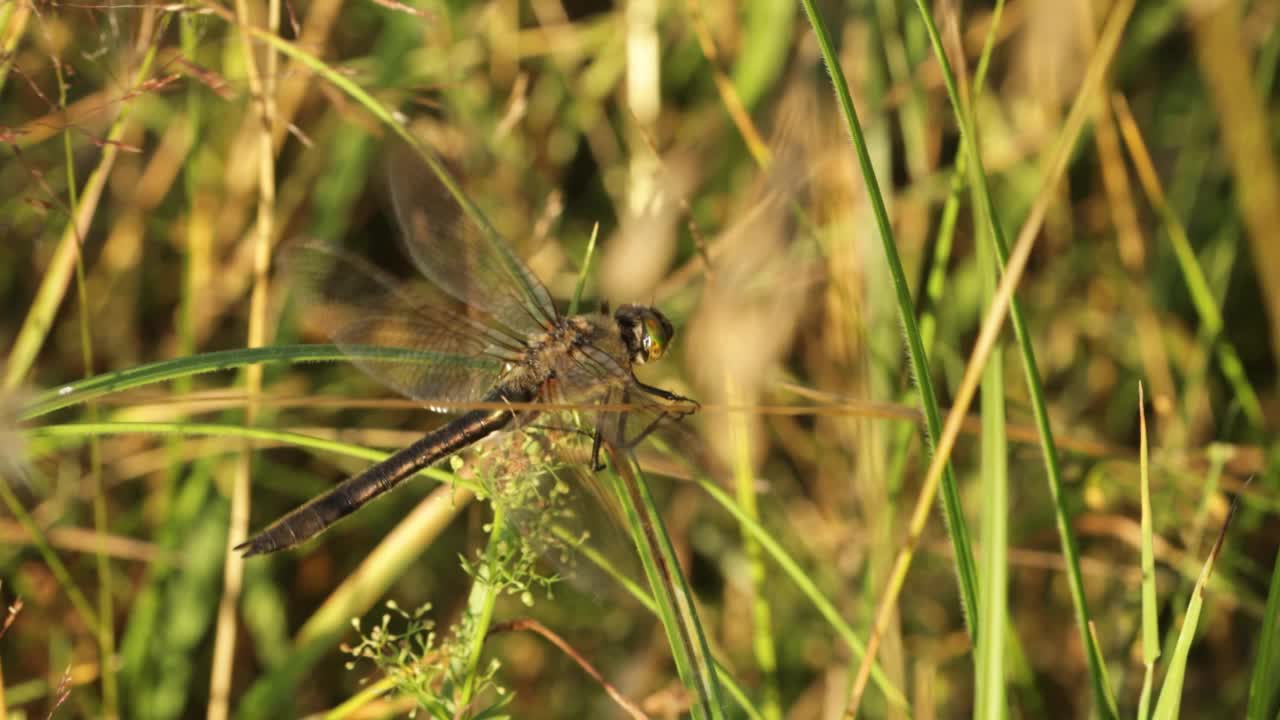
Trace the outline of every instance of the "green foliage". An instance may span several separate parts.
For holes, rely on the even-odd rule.
[[[1280,17],[1269,2],[959,3],[729,1],[320,2],[61,3],[0,1],[0,607],[0,717],[379,717],[826,717],[1277,717],[1280,629],[1275,370],[1280,361]],[[436,171],[478,226],[473,242],[501,234],[570,312],[651,301],[676,324],[668,356],[637,371],[643,381],[699,399],[702,410],[595,472],[589,466],[594,408],[547,416],[542,431],[432,467],[299,549],[242,564],[229,549],[238,533],[266,522],[437,427],[442,418],[376,385],[351,364],[432,359],[434,349],[331,346],[323,313],[293,293],[278,251],[301,236],[335,244],[407,278],[418,272],[398,249],[384,157],[394,137]],[[557,639],[519,630],[535,619]]]
[[[358,670],[362,665],[356,661],[366,661],[390,679],[395,691],[413,699],[417,710],[425,711],[429,717],[446,720],[456,717],[463,710],[455,696],[456,689],[467,682],[476,683],[477,694],[491,692],[493,697],[489,706],[470,705],[467,710],[471,718],[498,718],[498,712],[510,703],[511,696],[496,680],[500,663],[495,659],[473,678],[466,677],[453,659],[461,655],[476,628],[467,618],[442,641],[437,637],[434,621],[427,617],[431,609],[429,603],[411,611],[402,610],[394,601],[388,601],[380,622],[366,632],[355,619],[352,624],[360,636],[360,643],[343,650],[358,660],[346,663],[349,670]]]

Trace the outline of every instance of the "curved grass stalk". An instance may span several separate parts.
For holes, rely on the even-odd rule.
[[[653,614],[658,615],[659,609],[654,598],[625,573],[619,569],[606,557],[589,545],[579,544],[577,549],[591,562],[604,571],[629,594]],[[765,720],[760,710],[756,708],[745,691],[721,663],[716,659],[715,664],[716,677],[751,720]],[[572,540],[571,535],[563,534],[561,539]]]
[[[97,636],[101,634],[99,617],[88,600],[73,579],[69,570],[54,550],[34,518],[28,513],[10,485],[10,478],[0,476],[0,499],[26,532],[60,587],[65,591],[72,606],[90,632]]]
[[[101,374],[41,393],[19,413],[19,421],[29,421],[59,410],[113,393],[194,375],[233,369],[257,363],[280,362],[302,363],[323,362],[343,362],[352,357],[363,358],[430,359],[431,355],[419,351],[369,346],[357,346],[341,349],[334,345],[320,344],[282,345],[221,351],[139,365],[125,370]]]
[[[621,505],[656,602],[680,678],[697,700],[693,708],[693,717],[717,720],[725,717],[714,661],[697,615],[692,593],[681,570],[671,542],[638,463],[633,454],[607,444],[610,461],[609,477]]]

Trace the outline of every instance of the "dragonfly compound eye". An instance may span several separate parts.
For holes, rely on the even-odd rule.
[[[633,363],[642,364],[662,357],[674,331],[670,321],[655,309],[649,307],[628,304],[618,307],[615,317]]]
[[[657,316],[645,318],[644,329],[643,345],[649,360],[656,360],[662,357],[670,338],[668,330],[669,326],[662,323]]]

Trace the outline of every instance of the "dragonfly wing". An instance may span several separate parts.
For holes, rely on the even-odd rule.
[[[507,363],[517,360],[521,342],[510,331],[486,318],[467,315],[462,307],[423,283],[400,282],[364,260],[309,240],[290,247],[285,262],[295,289],[303,296],[305,320],[329,336],[359,368],[403,395],[425,403],[476,401],[497,381]]]
[[[482,310],[513,329],[525,334],[546,329],[556,321],[558,314],[547,290],[483,217],[471,201],[453,192],[431,170],[417,151],[402,144],[395,144],[388,158],[388,174],[391,200],[409,253],[418,268],[427,278],[458,300]]]
[[[375,316],[354,321],[336,330],[332,338],[351,361],[372,377],[405,396],[424,403],[460,403],[479,400],[498,380],[504,368],[503,361],[490,355],[451,352],[435,325],[397,316]],[[383,350],[397,350],[394,354]]]

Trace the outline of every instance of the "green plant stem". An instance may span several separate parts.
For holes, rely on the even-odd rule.
[[[1155,574],[1151,501],[1148,465],[1148,433],[1143,398],[1143,385],[1138,383],[1138,404],[1140,436],[1139,447],[1139,467],[1141,526],[1141,550],[1140,560],[1142,572],[1141,597],[1141,622],[1144,674],[1137,715],[1138,720],[1147,720],[1149,716],[1149,704],[1156,660],[1160,654],[1156,578]]]
[[[991,720],[1002,720],[1008,713],[1005,656],[1009,613],[1008,602],[1008,442],[1006,434],[1004,359],[1001,346],[996,345],[984,369],[980,401],[981,423],[982,562],[980,566],[980,603],[984,632],[978,638],[975,667],[975,717]],[[978,254],[984,296],[989,301],[994,295],[998,280],[998,267],[991,247],[983,244]],[[974,202],[974,227],[983,227],[986,220],[982,206]]]
[[[485,561],[476,572],[467,605],[467,612],[469,616],[467,654],[462,665],[463,684],[459,692],[458,707],[466,707],[472,702],[477,672],[484,645],[492,620],[498,596],[499,586],[493,576],[496,568],[507,560],[502,556],[502,547],[510,544],[504,515],[497,503],[490,503],[492,510],[488,543],[486,548]]]
[[[104,621],[99,623],[97,638],[101,661],[101,676],[103,711],[107,718],[116,718],[119,714],[118,686],[116,673],[113,599],[110,561],[100,543],[95,552],[96,571],[98,576],[98,616]],[[93,335],[91,329],[91,309],[85,275],[82,238],[77,238],[74,275],[79,313],[79,329],[82,361],[86,377],[93,377],[94,365]],[[99,535],[104,536],[109,532],[105,489],[103,484],[101,446],[97,437],[92,437],[89,444],[89,481],[93,491],[92,507],[94,526]],[[62,134],[68,193],[68,204],[71,217],[78,217],[77,181],[75,174],[71,130],[69,125]],[[66,112],[68,87],[63,74],[61,62],[55,59],[54,67],[59,91],[58,103],[61,110]],[[95,403],[88,403],[87,413],[90,421],[98,420],[98,409]]]
[[[7,480],[0,480],[0,499],[27,533],[39,553],[89,631],[96,636],[100,636],[100,620],[85,596],[76,585],[70,573],[50,544],[38,525],[23,506]]]
[[[714,663],[694,605],[692,594],[682,572],[672,544],[637,461],[630,452],[617,449],[610,442],[607,446],[615,493],[623,508],[632,536],[655,598],[681,680],[697,699],[693,707],[693,717],[720,720],[724,715],[717,674],[714,670]]]
[[[953,248],[962,192],[967,186],[968,160],[965,146],[961,145],[956,152],[947,198],[944,203],[939,222],[934,249],[924,285],[925,304],[918,323],[926,358],[932,358],[938,320],[937,311],[941,306],[946,288],[948,269]],[[983,90],[1002,15],[1004,0],[996,0],[973,82],[975,96],[979,96]],[[895,487],[901,487],[911,438],[915,436],[915,426],[903,423],[899,425],[895,438],[890,477]]]
[[[777,657],[774,643],[769,594],[766,589],[768,581],[760,547],[747,529],[743,528],[741,533],[744,553],[747,559],[752,609],[753,652],[762,674],[762,710],[767,718],[778,720],[783,716],[777,677]],[[735,496],[744,513],[758,523],[759,517],[749,438],[749,429],[745,413],[732,413],[729,418],[733,450],[732,460]],[[741,402],[737,388],[729,377],[726,396],[732,404]]]
[[[853,629],[843,618],[830,600],[826,598],[805,569],[800,566],[765,528],[744,512],[732,498],[711,480],[695,473],[694,478],[700,488],[730,513],[741,526],[779,566],[827,622],[856,657],[860,659],[864,657],[866,648]],[[891,683],[878,663],[872,665],[871,678],[890,703],[901,710],[909,707],[905,695]]]
[[[1275,683],[1277,658],[1277,638],[1280,633],[1280,548],[1274,559],[1263,621],[1258,635],[1248,693],[1247,720],[1267,720],[1268,711],[1274,707],[1277,691]]]

